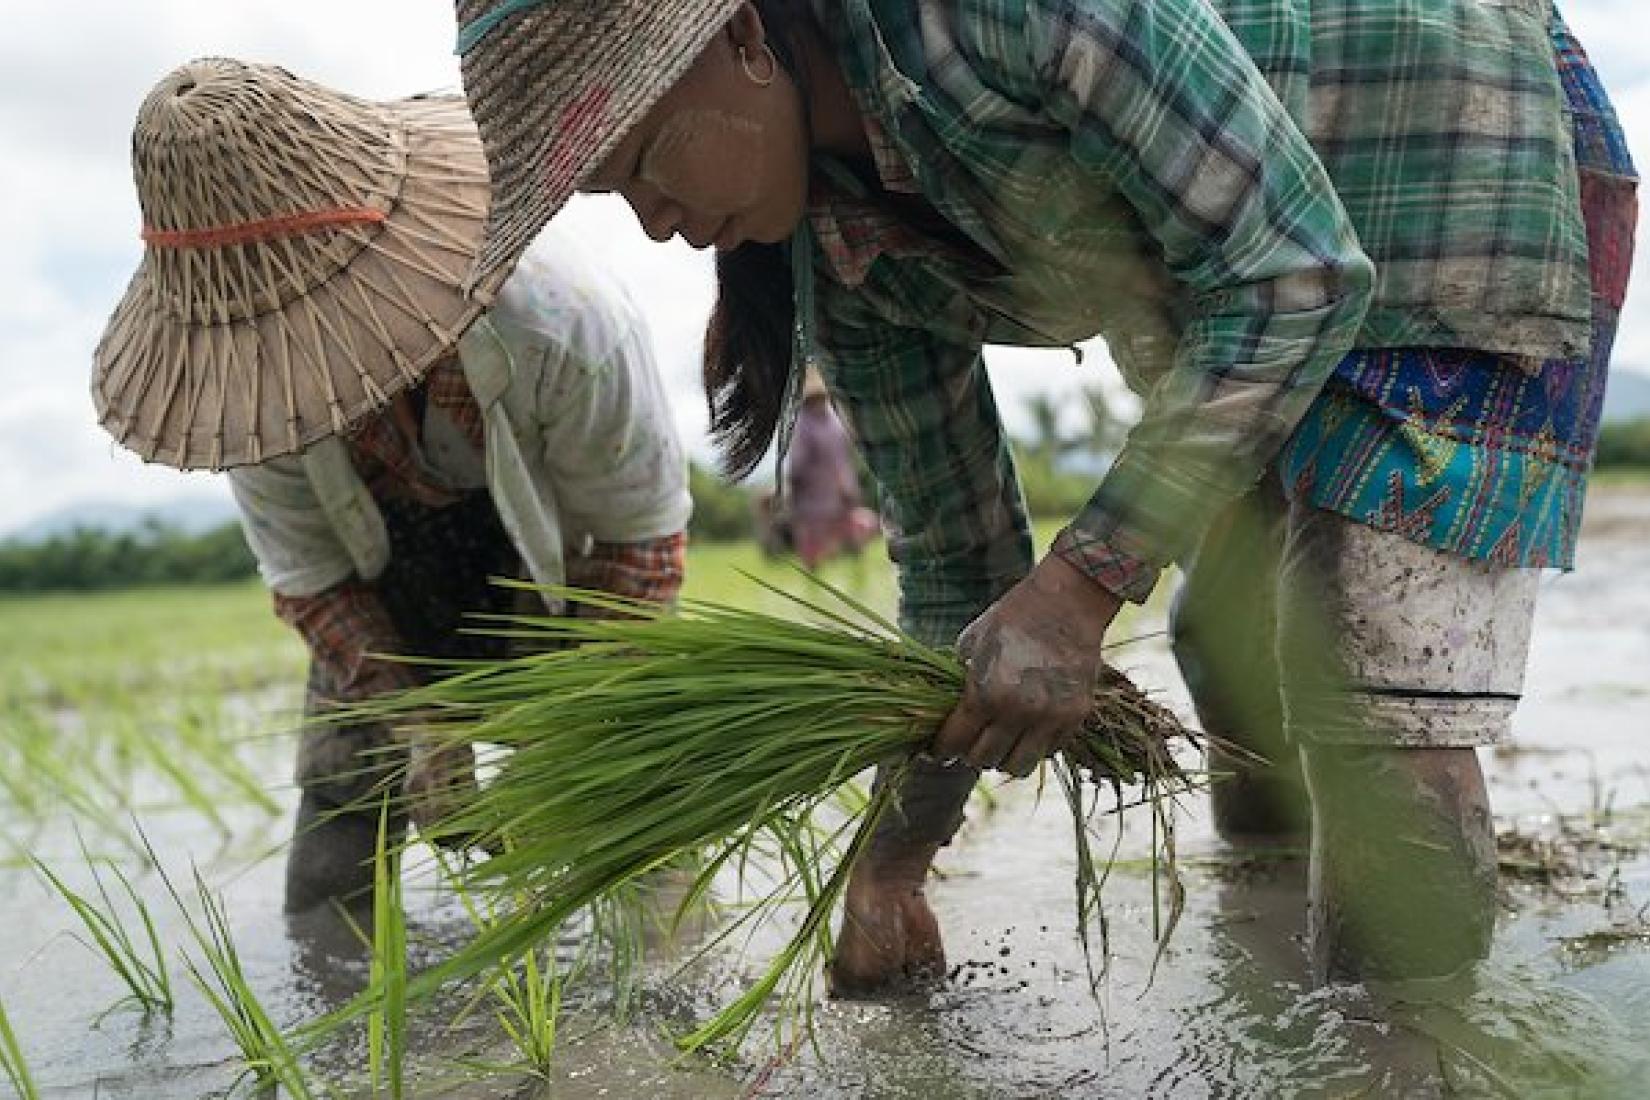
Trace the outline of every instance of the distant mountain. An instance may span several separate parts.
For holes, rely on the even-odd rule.
[[[94,528],[116,533],[134,531],[151,521],[158,521],[191,533],[200,533],[235,519],[237,514],[229,496],[191,495],[174,498],[157,503],[135,504],[130,502],[106,500],[87,500],[64,506],[11,531],[0,532],[0,542],[37,543],[79,528]]]
[[[1621,421],[1650,417],[1650,374],[1626,369],[1615,369],[1610,374],[1607,383],[1603,414],[1605,421]]]

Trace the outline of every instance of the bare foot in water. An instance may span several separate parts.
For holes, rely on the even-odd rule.
[[[833,997],[862,998],[881,994],[905,992],[943,977],[947,966],[938,922],[924,894],[923,885],[927,867],[925,862],[920,874],[879,875],[869,864],[861,864],[852,874],[847,891],[843,924],[836,941],[836,951],[827,971],[830,992]]]

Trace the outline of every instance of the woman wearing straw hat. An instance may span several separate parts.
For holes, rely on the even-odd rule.
[[[302,80],[273,67],[210,58],[185,65],[161,80],[140,109],[134,139],[135,174],[144,218],[145,258],[97,349],[93,392],[104,427],[144,458],[182,468],[228,469],[246,533],[281,617],[301,634],[311,651],[308,715],[413,683],[420,674],[376,655],[488,656],[490,644],[461,632],[466,613],[509,609],[489,578],[507,575],[668,602],[681,585],[688,512],[685,462],[638,310],[567,232],[554,229],[515,254],[467,299],[460,286],[479,249],[488,199],[486,162],[463,101],[452,96],[372,104]],[[303,796],[288,864],[287,909],[297,911],[369,888],[378,816],[368,797],[403,770],[390,733],[375,724],[307,725],[296,770]],[[415,816],[437,815],[472,777],[469,759],[415,749],[406,780]]]
[[[817,361],[883,492],[907,627],[931,642],[958,640],[971,669],[965,695],[853,876],[833,976],[838,991],[864,990],[944,964],[937,923],[921,891],[930,860],[956,828],[977,767],[1027,774],[1086,712],[1108,626],[1124,601],[1142,601],[1171,562],[1191,567],[1176,645],[1206,726],[1277,761],[1217,806],[1223,831],[1291,829],[1302,768],[1311,787],[1313,956],[1324,977],[1447,973],[1484,951],[1494,915],[1495,845],[1475,747],[1504,737],[1520,687],[1538,566],[1569,567],[1633,222],[1632,172],[1598,83],[1545,0],[1214,0],[457,0],[465,88],[488,150],[496,198],[475,280],[484,287],[577,189],[618,191],[652,237],[716,246],[721,289],[705,356],[713,421],[736,472],[750,469],[786,422],[799,358]],[[1092,500],[1037,563],[980,352],[986,342],[1057,347],[1102,334],[1145,413]],[[1584,227],[1574,148],[1582,151],[1594,239]]]

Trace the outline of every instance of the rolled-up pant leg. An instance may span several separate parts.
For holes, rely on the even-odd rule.
[[[1483,776],[1473,749],[1505,739],[1523,684],[1538,574],[1438,552],[1397,536],[1298,504],[1293,508],[1281,579],[1279,634],[1288,733],[1302,751],[1312,802],[1311,946],[1319,978],[1408,977],[1449,973],[1486,953],[1493,933],[1496,903],[1495,837]]]
[[[1538,570],[1510,568],[1438,551],[1331,513],[1296,504],[1292,511],[1281,577],[1279,636],[1289,732],[1300,743],[1425,748],[1468,748],[1497,744],[1509,735],[1511,717],[1522,692],[1539,576]]]

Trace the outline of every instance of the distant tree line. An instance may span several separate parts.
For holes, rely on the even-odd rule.
[[[239,581],[256,576],[256,563],[234,521],[197,534],[153,520],[132,531],[117,532],[87,526],[38,542],[0,544],[0,593],[113,590],[141,586],[207,584]],[[1066,518],[1078,511],[1097,487],[1104,466],[1119,445],[1125,429],[1114,418],[1099,390],[1087,394],[1087,414],[1073,430],[1064,429],[1059,407],[1049,398],[1034,398],[1028,405],[1033,432],[1012,444],[1030,514],[1039,518]],[[737,542],[756,536],[753,494],[761,489],[729,484],[713,471],[694,462],[690,471],[690,488],[695,507],[688,533],[699,544]],[[866,477],[865,500],[873,502],[876,493]]]
[[[256,574],[256,564],[237,523],[229,522],[201,533],[191,533],[166,523],[150,521],[134,531],[114,532],[84,526],[39,542],[0,544],[0,592],[95,591],[154,585],[219,583],[246,579]]]
[[[1609,422],[1602,426],[1595,465],[1600,468],[1650,468],[1650,416],[1639,419]]]

